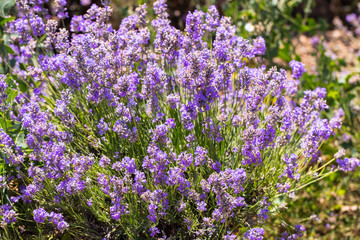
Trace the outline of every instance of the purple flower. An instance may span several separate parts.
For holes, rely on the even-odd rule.
[[[264,55],[266,51],[266,47],[264,38],[260,36],[253,40],[254,48],[254,54],[257,55]]]
[[[199,146],[197,148],[196,146],[195,155],[195,166],[199,166],[205,164],[206,162],[207,155],[208,151],[204,148]]]
[[[39,36],[45,34],[45,24],[44,24],[42,19],[38,16],[36,14],[35,16],[31,16],[29,20],[30,25],[32,29],[33,33],[35,36]]]
[[[189,37],[195,42],[200,42],[204,33],[204,28],[203,17],[205,14],[201,11],[195,10],[193,13],[189,12],[186,17],[186,26],[185,30]]]
[[[49,217],[49,222],[52,222],[56,225],[57,229],[61,231],[62,232],[68,228],[69,227],[68,223],[65,222],[61,213],[57,213],[51,212],[48,217]]]
[[[5,133],[5,132],[1,127],[0,130],[0,144],[2,144],[7,147],[10,148],[15,145],[15,144],[11,137]]]
[[[6,80],[5,82],[6,76],[2,74],[0,74],[0,104],[2,104],[2,103],[7,97],[6,91],[8,86]]]
[[[63,19],[68,17],[68,13],[66,11],[67,9],[65,7],[67,3],[66,0],[55,0],[55,12],[57,13],[57,17],[60,19]]]
[[[80,2],[82,6],[86,6],[91,4],[91,0],[80,0]]]
[[[71,20],[70,26],[70,30],[73,32],[85,32],[86,30],[87,23],[82,16],[78,16],[74,15]],[[84,0],[87,1],[91,1],[89,0]]]
[[[155,13],[156,14],[158,15],[163,13],[166,12],[167,8],[166,1],[164,0],[158,0],[154,2],[153,9]]]
[[[264,233],[265,235],[265,231],[261,228],[253,228],[251,229],[245,233],[244,238],[244,239],[249,240],[262,240],[263,238]]]
[[[203,133],[209,137],[211,139],[216,141],[217,142],[221,142],[223,139],[221,131],[221,125],[214,124],[211,118],[209,118],[205,120],[203,126],[204,126],[203,131]]]
[[[346,21],[350,23],[352,23],[356,22],[357,18],[357,15],[355,13],[351,13],[351,14],[346,15]]]
[[[167,136],[168,126],[164,124],[161,124],[156,126],[156,129],[149,131],[152,133],[152,137],[151,137],[153,142],[159,142],[157,143],[167,144],[169,140]]]
[[[105,121],[104,123],[104,118],[101,118],[98,125],[97,126],[100,135],[104,135],[109,128],[107,123]]]
[[[99,163],[99,165],[104,168],[108,166],[110,164],[111,160],[107,157],[104,155],[100,158]]]
[[[63,193],[64,194],[66,193],[71,195],[79,192],[84,190],[85,188],[85,182],[77,177],[73,177],[68,180],[61,181],[59,185],[56,188],[59,193]]]
[[[104,193],[109,194],[110,190],[110,186],[109,181],[106,175],[105,174],[101,174],[97,179],[98,183],[101,188],[101,189]]]
[[[175,119],[169,118],[171,119],[166,119],[165,123],[167,126],[167,127],[172,129],[175,128],[176,124],[174,120]]]
[[[112,168],[117,171],[125,171],[129,174],[133,174],[134,173],[136,169],[135,160],[134,158],[130,159],[129,157],[124,157],[121,162],[117,162],[112,165]]]
[[[185,170],[191,165],[193,161],[193,157],[192,154],[189,154],[185,152],[182,152],[177,158],[178,163],[181,168],[181,169]]]
[[[319,37],[315,36],[314,35],[311,39],[311,43],[313,46],[317,46],[318,45],[320,41]]]
[[[278,189],[279,193],[287,193],[290,188],[291,187],[289,183],[285,183],[285,184],[278,183],[276,186]]]
[[[155,237],[156,235],[160,233],[160,232],[157,227],[152,227],[148,230],[150,231],[150,235],[151,237]]]
[[[292,77],[295,79],[300,79],[305,72],[306,72],[305,65],[303,63],[293,60],[289,63],[289,65],[292,69]]]
[[[232,235],[230,231],[226,232],[228,233],[222,238],[225,240],[236,240],[237,239],[237,235],[233,234]]]
[[[110,211],[111,217],[115,220],[119,220],[121,215],[127,214],[128,212],[125,206],[119,202],[117,202],[112,206],[110,207]]]
[[[171,94],[167,96],[167,101],[171,108],[174,109],[179,105],[180,99],[179,95],[177,94]]]
[[[341,129],[342,123],[342,119],[345,114],[342,108],[339,108],[335,113],[334,117],[330,119],[330,122],[329,123],[332,128],[336,128]]]
[[[151,222],[156,223],[157,219],[162,217],[166,215],[166,211],[169,207],[169,202],[167,199],[168,194],[166,193],[162,190],[156,190],[152,192],[150,191],[143,193],[141,197],[144,201],[149,203],[148,207],[148,211],[149,213],[147,217]]]
[[[0,216],[2,216],[2,220],[1,224],[2,226],[6,226],[7,224],[11,224],[15,222],[16,221],[16,217],[17,215],[15,211],[11,209],[11,206],[7,204],[0,206]]]
[[[196,119],[197,115],[197,109],[194,103],[190,103],[187,105],[182,105],[181,108],[181,120],[185,129],[190,131],[191,130],[194,128],[194,124],[193,124],[192,120]]]
[[[56,116],[60,117],[66,126],[70,127],[70,128],[74,126],[75,122],[74,116],[67,108],[70,103],[70,100],[71,96],[69,91],[67,90],[68,91],[63,91],[61,95],[61,100],[57,100],[56,103],[56,107],[54,108],[54,112]]]
[[[66,222],[62,220],[62,221],[57,222],[56,225],[57,229],[62,232],[68,228],[69,226],[70,225]]]
[[[204,202],[206,201],[201,201],[197,203],[197,209],[201,212],[203,212],[207,210],[206,205],[208,205]]]
[[[38,191],[43,187],[40,185],[30,184],[23,190],[22,199],[26,202],[30,202]]]
[[[145,185],[147,181],[144,172],[141,172],[137,170],[135,170],[134,185],[133,185],[136,190],[136,192],[140,195],[144,192],[146,191]]]
[[[354,171],[355,169],[356,168],[360,166],[360,160],[356,158],[347,158],[341,159],[342,158],[336,160],[337,164],[338,162],[339,168],[342,171],[348,172],[346,171]]]
[[[297,164],[298,156],[294,154],[292,154],[288,157],[286,154],[285,157],[283,159],[286,164],[286,168],[281,176],[278,177],[281,177],[286,174],[287,177],[293,179],[294,179],[294,175],[297,171],[298,163]]]
[[[43,208],[39,208],[34,210],[33,209],[34,219],[37,223],[44,223],[44,219],[45,220],[49,217],[49,213],[47,213]]]
[[[334,154],[334,158],[339,159],[345,157],[346,154],[345,149],[341,148],[342,149],[339,149],[337,153]]]
[[[218,10],[217,9],[215,5],[210,5],[206,14],[207,31],[213,31],[218,27],[220,23]]]
[[[296,239],[301,237],[303,236],[305,231],[306,231],[305,227],[302,225],[295,225],[295,229],[296,233],[292,235],[293,238],[291,239]]]

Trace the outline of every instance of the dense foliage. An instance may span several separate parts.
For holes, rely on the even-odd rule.
[[[10,72],[0,77],[0,91],[2,113],[0,135],[2,167],[1,186],[3,236],[8,238],[23,235],[18,231],[25,231],[28,236],[72,236],[78,238],[101,239],[187,238],[262,239],[264,234],[261,224],[281,206],[272,200],[284,196],[288,200],[295,196],[296,191],[338,170],[349,171],[360,165],[359,159],[345,157],[344,151],[339,151],[332,160],[322,163],[319,157],[321,145],[341,127],[344,113],[340,108],[329,121],[321,115],[329,107],[326,103],[326,89],[321,87],[299,92],[300,79],[306,70],[303,64],[294,60],[290,62],[291,74],[282,69],[265,66],[261,57],[265,54],[265,40],[261,37],[250,40],[238,37],[229,17],[220,17],[215,7],[211,6],[206,13],[197,10],[187,15],[185,32],[170,26],[164,0],[155,2],[153,8],[156,18],[148,21],[146,4],[140,6],[118,26],[111,26],[109,19],[112,10],[106,1],[101,8],[93,4],[85,15],[71,17],[70,31],[60,26],[67,17],[66,1],[56,1],[50,12],[42,7],[43,1],[18,1],[17,6],[17,19],[3,18],[2,23],[9,38],[2,64]],[[281,235],[285,239],[295,239],[303,235],[304,227],[296,224]],[[329,171],[324,170],[336,160],[338,166]],[[58,21],[50,17],[50,13],[56,15]]]

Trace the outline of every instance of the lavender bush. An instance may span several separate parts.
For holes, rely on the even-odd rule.
[[[68,16],[65,1],[56,1],[50,12],[42,7],[45,1],[17,1],[18,18],[6,24],[12,51],[3,60],[11,72],[0,77],[2,118],[0,131],[1,157],[4,161],[1,180],[3,206],[0,210],[4,232],[0,236],[8,237],[22,234],[48,236],[53,235],[92,239],[142,239],[146,238],[171,239],[263,239],[265,233],[260,224],[280,207],[272,200],[285,196],[293,197],[296,191],[334,172],[325,170],[333,161],[321,163],[318,149],[341,125],[342,117],[340,113],[329,122],[320,115],[327,107],[325,100],[326,90],[322,88],[306,91],[300,102],[295,99],[300,78],[305,71],[304,65],[296,61],[291,61],[292,79],[283,69],[269,68],[259,64],[265,51],[265,41],[261,36],[251,41],[237,36],[229,17],[220,17],[214,5],[206,12],[196,11],[187,15],[185,32],[170,27],[165,1],[154,2],[155,19],[148,21],[145,4],[136,9],[136,13],[124,19],[116,31],[109,23],[112,10],[106,1],[101,8],[93,4],[86,14],[71,18],[70,32],[59,24]],[[341,170],[350,170],[359,165],[359,160],[338,156]],[[300,224],[282,234],[282,239],[297,239],[305,230]]]

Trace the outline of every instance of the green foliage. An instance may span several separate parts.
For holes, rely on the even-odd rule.
[[[4,19],[8,14],[10,10],[15,4],[16,3],[15,0],[1,0],[0,3],[0,26],[3,23]]]

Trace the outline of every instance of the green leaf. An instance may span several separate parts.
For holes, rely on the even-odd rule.
[[[21,128],[21,123],[15,123],[17,124],[13,124],[10,128],[12,131],[13,132],[18,132]]]
[[[0,118],[0,127],[2,127],[4,129],[9,128],[11,125],[11,121],[7,120],[8,119],[2,118]],[[0,116],[1,117],[1,114]]]
[[[16,3],[15,0],[1,0],[0,3],[0,16],[5,17],[7,16],[9,11],[15,4]]]
[[[345,189],[340,189],[337,191],[337,195],[341,195],[339,196],[344,195],[345,195],[346,191]]]
[[[39,42],[42,42],[46,39],[47,35],[45,33],[42,37],[41,35],[41,39],[40,37]]]
[[[336,99],[335,100],[340,98],[340,95],[338,91],[330,91],[327,96],[330,98]]]
[[[278,53],[278,57],[287,62],[290,62],[291,61],[290,50],[287,48],[282,48],[284,49],[279,49]]]
[[[20,65],[20,69],[26,71],[27,69],[27,67],[22,63],[18,64]]]
[[[22,93],[26,92],[28,90],[28,86],[24,83],[24,81],[18,79],[17,81],[18,85],[19,88]]]
[[[286,202],[284,197],[280,197],[275,199],[274,199],[272,203],[274,204],[274,206],[278,207],[282,205]]]
[[[15,54],[14,50],[9,46],[4,44],[4,47],[8,53],[13,54]]]
[[[25,133],[22,131],[17,135],[15,145],[22,148],[26,148],[27,146],[26,142],[25,141]]]
[[[0,17],[0,26],[4,26],[5,23],[12,21],[16,18],[14,17],[7,17],[9,18]]]
[[[68,232],[66,232],[61,238],[61,240],[69,240],[73,239],[70,233]]]
[[[8,102],[12,103],[18,94],[18,91],[16,90],[11,90],[11,91],[8,95]]]
[[[300,29],[299,30],[301,33],[310,31],[311,28],[309,26],[305,25],[300,25]]]

